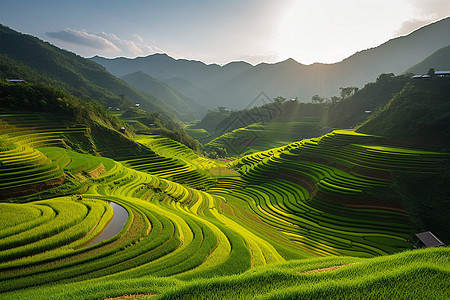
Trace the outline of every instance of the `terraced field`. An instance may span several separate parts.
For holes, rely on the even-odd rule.
[[[318,135],[321,118],[317,117],[302,117],[294,121],[288,118],[282,118],[270,121],[264,124],[258,123],[250,125],[244,128],[240,128],[227,133],[211,141],[204,146],[205,149],[226,148],[230,156],[238,156],[243,154],[247,154],[285,145],[295,141]]]
[[[27,121],[40,116],[29,114],[1,116],[0,148],[1,176],[0,194],[4,200],[0,205],[0,298],[79,298],[94,299],[132,294],[157,294],[163,298],[197,298],[200,287],[208,297],[231,298],[261,296],[270,288],[272,297],[289,297],[298,293],[309,293],[314,296],[324,292],[323,287],[305,288],[302,284],[315,278],[323,284],[328,276],[302,273],[309,270],[359,263],[364,267],[351,266],[346,276],[358,284],[352,270],[358,269],[361,275],[377,263],[393,264],[391,276],[395,276],[396,264],[383,256],[372,262],[359,257],[373,257],[409,249],[411,234],[410,219],[393,184],[393,173],[439,173],[449,156],[444,154],[379,146],[378,138],[347,131],[337,131],[316,139],[305,140],[267,151],[252,154],[230,164],[231,168],[239,169],[241,176],[209,172],[224,167],[224,163],[200,157],[179,143],[157,136],[138,137],[137,141],[152,150],[153,154],[125,158],[119,161],[74,152],[66,147],[64,130],[73,130],[57,124],[49,124],[43,119],[36,125],[26,126]],[[93,245],[87,244],[100,234],[114,216],[111,201],[127,210],[128,217],[118,234]],[[431,263],[431,252],[423,252],[430,276],[448,276],[448,268]],[[448,250],[436,251],[441,262],[448,262]],[[313,257],[347,255],[352,257],[305,260]],[[410,265],[406,271],[417,273],[417,265]],[[297,287],[286,291],[281,290],[294,282]],[[373,282],[382,282],[377,272],[373,278]],[[273,287],[274,281],[282,283],[279,288]],[[410,256],[403,254],[406,262]]]
[[[137,139],[137,141],[152,150],[155,153],[141,156],[134,156],[130,158],[124,158],[122,163],[137,170],[146,172],[153,175],[157,175],[163,178],[167,178],[173,181],[200,189],[204,189],[214,185],[214,181],[211,177],[207,170],[220,166],[221,163],[197,156],[193,151],[182,144],[167,138],[155,135],[148,135]]]

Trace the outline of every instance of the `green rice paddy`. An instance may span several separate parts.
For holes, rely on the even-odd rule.
[[[390,147],[381,144],[378,137],[342,130],[249,155],[228,163],[201,157],[180,143],[158,136],[139,136],[136,141],[151,150],[142,156],[124,157],[119,161],[75,152],[67,147],[67,130],[84,130],[50,122],[34,114],[1,114],[0,151],[0,299],[99,299],[129,295],[154,296],[164,299],[234,299],[245,298],[284,299],[424,298],[449,298],[450,252],[446,249],[413,250],[411,220],[394,182],[393,174],[439,174],[448,159],[448,154]],[[93,246],[85,246],[100,234],[114,216],[109,202],[115,202],[128,211],[128,218],[118,234]],[[234,172],[217,172],[226,168],[238,170],[239,176]]]

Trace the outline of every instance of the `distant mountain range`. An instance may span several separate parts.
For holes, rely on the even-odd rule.
[[[442,69],[450,69],[449,49],[450,45],[450,17],[421,28],[408,35],[391,40],[378,47],[359,52],[337,64],[321,64],[303,65],[292,59],[273,64],[264,63],[254,66],[245,62],[233,62],[223,66],[212,64],[208,65],[203,62],[172,58],[165,54],[158,54],[132,59],[123,58],[109,59],[97,57],[86,59],[68,51],[61,49],[32,36],[19,33],[5,26],[0,25],[0,77],[25,79],[31,82],[45,82],[65,89],[78,97],[96,100],[106,106],[118,107],[122,104],[131,105],[140,103],[141,107],[149,111],[159,111],[168,116],[173,116],[183,121],[190,121],[199,119],[207,109],[222,107],[237,109],[263,104],[279,95],[288,98],[298,97],[302,101],[309,101],[314,94],[327,97],[338,95],[340,87],[353,86],[361,87],[365,84],[373,81],[382,73],[400,74],[406,71],[416,73],[425,73],[429,68]]]
[[[278,95],[288,98],[299,97],[300,100],[308,101],[315,94],[327,97],[338,95],[340,87],[353,86],[361,87],[366,83],[373,81],[382,73],[390,73],[399,74],[409,70],[427,70],[432,67],[436,69],[448,68],[449,62],[448,55],[441,55],[438,51],[434,59],[427,58],[440,49],[450,45],[450,17],[418,29],[410,34],[390,40],[380,46],[359,52],[336,64],[325,64],[317,63],[310,65],[303,65],[292,59],[273,64],[263,63],[253,66],[245,62],[233,62],[223,66],[212,64],[208,65],[203,62],[172,58],[165,54],[157,54],[133,59],[123,58],[108,59],[96,56],[90,59],[102,65],[113,74],[119,77],[140,71],[140,76],[149,75],[167,84],[183,94],[210,108],[221,106],[232,108],[245,108],[251,104],[263,104],[253,101],[262,91],[272,99]],[[420,69],[409,69],[422,62]],[[330,51],[333,51],[333,45],[330,45]]]
[[[175,88],[171,87],[167,84],[145,73],[139,71],[134,73],[123,76],[121,79],[137,89],[149,95],[157,97],[158,99],[162,99],[166,105],[169,112],[172,108],[175,114],[183,121],[189,121],[197,119],[207,111],[206,106],[200,104],[195,100],[184,95]]]
[[[407,72],[417,74],[426,74],[430,68],[434,68],[437,70],[450,70],[450,45],[440,49],[416,65],[408,69]]]
[[[64,89],[72,94],[81,98],[95,100],[107,107],[110,106],[116,108],[124,105],[133,106],[138,103],[145,109],[149,111],[158,111],[167,116],[174,116],[181,119],[185,115],[198,116],[199,112],[187,105],[181,109],[172,107],[166,99],[162,99],[150,94],[145,94],[108,72],[105,68],[90,60],[79,56],[71,52],[58,48],[35,37],[17,32],[5,26],[0,25],[0,78],[18,78],[34,83],[48,83]],[[205,109],[200,106],[202,113]]]

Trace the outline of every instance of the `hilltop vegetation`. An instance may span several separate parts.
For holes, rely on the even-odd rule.
[[[412,80],[410,74],[395,76],[391,74],[381,74],[375,82],[366,84],[362,89],[352,86],[340,89],[340,96],[334,96],[329,99],[316,95],[312,97],[311,102],[307,103],[300,102],[296,99],[287,100],[280,96],[261,106],[239,111],[230,111],[221,107],[217,110],[212,110],[199,122],[189,128],[205,130],[209,133],[199,137],[204,145],[203,149],[209,152],[216,151],[220,148],[226,149],[229,156],[234,156],[250,153],[284,145],[296,141],[307,138],[315,137],[328,132],[333,129],[339,129],[352,128],[363,123],[374,113],[382,110],[392,97],[401,91],[406,84]]]
[[[209,136],[202,140],[207,143],[201,148],[208,152],[216,151],[221,148],[226,149],[228,156],[235,156],[282,146],[301,139],[314,137],[321,134],[326,121],[327,105],[323,104],[301,103],[295,100],[287,100],[280,97],[277,101],[247,110],[231,112],[220,123],[216,125],[215,130],[211,132]],[[200,127],[206,123],[205,120],[211,119],[208,114],[196,127]],[[219,114],[216,112],[210,112],[213,116]]]
[[[122,109],[139,103],[143,109],[151,112],[157,111],[167,118],[172,119],[186,114],[180,106],[171,106],[170,102],[156,97],[150,94],[144,94],[108,72],[103,67],[92,61],[65,50],[60,49],[50,44],[31,36],[22,34],[0,24],[0,73],[0,78],[16,78],[25,80],[32,83],[46,83],[61,88],[82,99],[93,99],[104,106]]]
[[[370,115],[379,111],[382,110],[392,97],[399,93],[407,83],[411,81],[411,75],[409,74],[394,76],[394,74],[381,74],[375,82],[367,83],[362,89],[358,90],[353,94],[346,97],[341,97],[341,101],[337,102],[329,107],[327,125],[331,128],[353,128],[367,120]]]
[[[3,110],[21,112],[39,112],[39,118],[34,120],[30,119],[31,128],[38,125],[39,119],[45,122],[55,123],[55,124],[76,130],[72,131],[68,130],[64,144],[73,149],[80,152],[113,157],[122,156],[128,154],[137,154],[145,150],[132,140],[132,133],[129,129],[124,131],[120,129],[125,125],[103,107],[95,102],[91,101],[85,101],[69,94],[61,89],[57,89],[49,85],[41,84],[12,84],[0,82],[0,105]],[[7,122],[7,119],[2,119],[2,122]],[[23,118],[19,116],[19,121]]]
[[[381,135],[389,139],[390,143],[414,147],[444,151],[448,152],[450,149],[450,96],[448,92],[450,89],[450,80],[447,78],[432,78],[428,79],[420,79],[411,81],[380,110],[358,128],[358,132]]]

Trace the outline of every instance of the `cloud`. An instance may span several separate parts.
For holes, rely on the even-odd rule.
[[[398,30],[395,31],[394,35],[397,36],[401,36],[406,35],[414,31],[419,28],[424,26],[432,22],[430,19],[410,19],[412,20],[405,21]]]
[[[425,1],[421,0],[406,0],[412,7],[414,12],[415,18],[405,21],[401,26],[395,33],[396,36],[404,35],[408,34],[417,29],[423,26],[438,20],[450,16],[450,1],[446,0],[429,0]]]
[[[118,50],[119,48],[112,43],[107,39],[103,37],[84,31],[80,30],[73,30],[69,28],[65,28],[67,29],[61,31],[55,32],[46,32],[47,36],[61,41],[84,46],[94,49],[103,50]]]
[[[140,36],[136,34],[131,34],[134,40],[120,39],[117,35],[103,32],[97,33],[92,33],[82,30],[75,30],[68,28],[67,29],[55,32],[46,32],[47,36],[58,41],[76,46],[77,52],[85,53],[107,56],[119,56],[134,57],[164,52],[162,50],[156,47],[146,44],[144,39]]]
[[[414,8],[416,10],[416,14],[424,16],[426,18],[431,18],[436,20],[445,17],[449,16],[450,12],[450,2],[447,0],[407,0]]]

